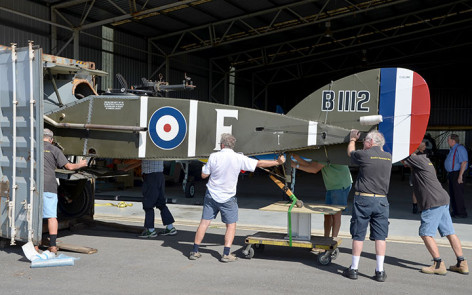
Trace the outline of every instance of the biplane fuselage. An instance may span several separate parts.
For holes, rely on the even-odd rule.
[[[387,150],[395,152],[393,143],[394,139],[403,143],[397,149],[397,158],[406,156],[419,145],[425,131],[429,114],[429,93],[425,81],[412,71],[403,69],[373,69],[335,81],[316,91],[302,101],[286,115],[239,107],[192,100],[130,95],[115,96],[111,95],[89,96],[45,114],[47,118],[46,122],[54,131],[56,139],[68,154],[114,158],[195,159],[208,157],[212,152],[219,150],[219,140],[222,133],[232,133],[237,139],[236,151],[249,155],[253,155],[296,150],[305,156],[337,162],[346,162],[345,148],[335,147],[348,141],[349,131],[353,129],[368,131],[376,127],[379,122],[363,125],[361,118],[382,114],[383,122],[378,126],[387,136]],[[412,123],[417,127],[413,130]]]

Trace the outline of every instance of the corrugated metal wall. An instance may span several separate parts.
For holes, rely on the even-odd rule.
[[[113,77],[117,73],[121,73],[127,80],[129,85],[140,85],[142,77],[148,78],[148,71],[147,40],[133,35],[123,33],[115,30],[114,41],[116,42],[114,48]],[[28,40],[32,40],[43,49],[44,53],[51,54],[50,29],[49,25],[38,21],[6,12],[0,10],[0,44],[9,46],[13,42],[17,43],[19,47],[27,45]],[[208,62],[201,58],[182,55],[171,59],[170,64],[171,68],[170,76],[165,79],[172,84],[178,84],[182,83],[185,73],[190,76],[197,87],[194,91],[170,93],[172,97],[204,100],[208,101]],[[80,34],[79,60],[95,62],[97,70],[102,68],[101,27],[97,27]],[[42,5],[37,4],[31,1],[20,0],[16,1],[10,1],[0,0],[2,6],[45,20],[50,19],[50,9]],[[72,36],[72,31],[57,28],[57,44],[56,51],[62,50],[59,55],[64,57],[73,58],[73,42],[70,42],[63,50],[63,47]],[[66,14],[66,16],[72,24],[80,24],[80,19]],[[158,57],[152,58],[155,69],[162,63],[163,59]],[[114,89],[119,87],[118,80],[114,77]],[[165,67],[160,70],[165,75]],[[153,80],[158,79],[156,74]],[[96,38],[89,35],[98,36]]]
[[[472,98],[469,90],[466,92],[462,89],[453,88],[449,89],[431,89],[431,114],[429,124],[431,126],[442,126],[446,125],[467,126],[472,126]]]
[[[172,58],[170,61],[170,68],[171,66],[170,77],[166,80],[171,84],[182,84],[186,73],[192,79],[193,83],[197,87],[192,91],[170,93],[169,97],[185,98],[206,101],[208,101],[208,63],[205,59],[193,56],[186,55],[183,55]],[[165,73],[165,69],[163,69],[163,73]]]
[[[50,47],[49,36],[49,25],[37,21],[3,11],[0,11],[0,44],[3,45],[10,46],[10,43],[17,43],[18,47],[23,47],[28,45],[28,41],[30,40],[34,41],[36,45],[40,45],[43,49],[43,51],[48,52]],[[49,19],[49,9],[41,5],[31,2],[25,3],[25,1],[11,1],[2,0],[0,4],[4,7],[43,19]]]
[[[147,42],[145,39],[120,32],[115,30],[114,38],[115,42],[114,51],[114,74],[119,73],[126,79],[129,85],[136,85],[141,84],[141,77],[147,77]],[[115,87],[118,87],[118,80],[114,77],[114,83]],[[132,48],[130,48],[131,46],[142,50],[143,51],[138,51]],[[130,47],[124,46],[125,45],[129,45]]]

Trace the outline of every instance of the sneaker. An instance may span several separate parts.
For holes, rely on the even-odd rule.
[[[356,269],[351,269],[351,267],[349,267],[345,269],[342,274],[343,274],[343,276],[348,278],[350,279],[357,280],[358,278],[358,270]]]
[[[219,260],[222,262],[233,262],[237,260],[237,258],[234,254],[230,254],[228,255],[223,255],[221,259]]]
[[[190,252],[189,257],[190,260],[196,260],[200,258],[202,256],[200,252]]]
[[[385,271],[378,271],[376,270],[375,272],[374,279],[379,282],[384,282],[386,280],[387,276]]]
[[[172,229],[165,228],[164,230],[159,232],[159,235],[168,236],[166,235],[172,236],[177,234],[177,231],[174,226]]]
[[[435,274],[442,275],[446,275],[447,271],[447,270],[443,261],[434,261],[433,259],[433,265],[428,267],[423,267],[421,270],[421,272],[428,274]]]
[[[461,260],[463,261],[458,261],[456,265],[453,265],[449,267],[449,270],[463,274],[468,275],[469,273],[467,262],[466,260]]]
[[[153,238],[157,237],[157,233],[154,229],[154,231],[150,231],[147,229],[146,229],[141,233],[142,234],[137,237],[142,238]]]

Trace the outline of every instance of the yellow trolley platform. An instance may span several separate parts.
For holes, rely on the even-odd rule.
[[[252,236],[248,236],[245,241],[246,245],[242,252],[245,257],[249,259],[255,256],[255,250],[263,250],[265,245],[292,247],[311,249],[312,253],[317,254],[317,261],[322,265],[326,265],[330,264],[332,260],[336,259],[339,252],[338,246],[340,245],[342,240],[339,238],[316,236],[311,236],[311,214],[326,214],[333,215],[343,210],[344,206],[318,204],[303,204],[301,208],[291,206],[291,203],[280,201],[265,207],[259,209],[265,211],[288,212],[288,223],[287,234],[281,233],[258,232]]]

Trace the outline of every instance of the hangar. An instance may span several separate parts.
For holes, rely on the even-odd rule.
[[[111,74],[99,82],[100,90],[118,86],[117,73],[122,74],[131,85],[140,83],[141,77],[157,80],[161,73],[168,82],[175,83],[181,81],[185,73],[192,78],[198,89],[192,92],[175,94],[181,97],[275,111],[277,105],[287,111],[311,92],[333,80],[368,69],[382,67],[405,67],[420,73],[429,84],[432,103],[429,130],[459,130],[464,132],[466,145],[470,147],[472,140],[470,135],[472,100],[467,84],[467,74],[472,62],[469,52],[472,48],[472,1],[408,0],[298,0],[184,0],[180,1],[160,0],[41,0],[37,1],[23,0],[14,1],[0,0],[0,44],[7,45],[13,42],[25,47],[28,40],[33,40],[47,53],[96,63],[96,67]]]

